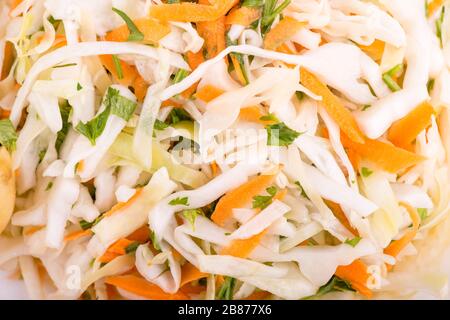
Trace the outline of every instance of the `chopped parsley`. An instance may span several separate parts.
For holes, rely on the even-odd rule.
[[[287,146],[293,143],[297,137],[300,137],[301,133],[291,129],[282,122],[267,126],[266,129],[268,133],[268,137],[267,144],[271,146]]]
[[[112,10],[120,16],[125,22],[128,28],[129,32],[128,41],[140,41],[144,40],[144,35],[137,27],[128,15],[122,11],[116,8],[112,8]]]
[[[265,209],[268,205],[270,205],[273,199],[277,192],[277,188],[274,186],[267,188],[266,191],[269,195],[258,195],[253,197],[252,207],[255,208]]]
[[[356,237],[352,239],[347,239],[345,242],[345,244],[347,244],[353,247],[357,247],[356,246],[361,240],[361,238],[360,237]]]
[[[361,175],[366,178],[370,176],[373,172],[373,171],[366,167],[362,167],[361,170]]]
[[[188,197],[186,197],[178,198],[180,197],[173,199],[169,202],[169,205],[176,206],[176,205],[180,205],[189,206],[189,201]]]
[[[236,279],[231,277],[225,277],[224,281],[218,292],[217,297],[217,299],[222,300],[232,300],[233,298],[235,285],[236,283]]]
[[[4,120],[0,120],[0,145],[4,146],[7,150],[11,152],[15,150],[16,148],[16,142],[18,137],[15,129],[12,123],[9,119],[2,119]]]

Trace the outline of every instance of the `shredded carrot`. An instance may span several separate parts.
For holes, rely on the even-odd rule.
[[[216,162],[214,160],[210,165],[213,176],[214,177],[216,177],[217,176],[219,172],[219,168]]]
[[[252,201],[253,197],[261,193],[273,183],[275,176],[273,175],[261,175],[251,179],[251,180],[237,188],[229,192],[220,199],[216,206],[215,210],[212,215],[211,218],[215,223],[221,226],[225,225],[228,219],[232,217],[232,212],[234,208],[241,208],[247,205]]]
[[[328,113],[334,120],[345,134],[354,142],[363,144],[365,140],[364,136],[357,124],[351,113],[331,91],[328,87],[324,84],[315,76],[302,67],[300,71],[301,78],[301,82],[304,86],[315,94],[322,97],[321,103]]]
[[[141,18],[132,21],[144,36],[143,42],[147,44],[157,45],[160,40],[170,33],[171,30],[169,25],[150,18]],[[105,39],[108,41],[123,42],[127,41],[130,33],[128,28],[126,24],[125,24],[107,33]]]
[[[116,253],[107,251],[99,258],[99,262],[104,263],[106,263],[110,262],[116,258],[122,255]]]
[[[186,58],[191,70],[195,70],[200,64],[204,62],[203,50],[199,50],[196,54],[190,51],[186,53]],[[182,91],[181,96],[187,99],[189,98],[196,92],[197,88],[199,82],[196,82],[183,92]]]
[[[362,158],[367,160],[384,170],[392,173],[396,173],[401,170],[408,168],[419,163],[425,159],[421,156],[384,142],[379,141],[366,138],[364,144],[354,142],[349,139],[343,134],[341,136],[341,140],[345,148],[351,149]]]
[[[347,281],[351,284],[352,288],[358,291],[359,293],[368,298],[372,298],[372,292],[367,286],[368,281],[370,276],[367,271],[367,267],[359,258],[350,264],[345,266],[339,266],[336,271],[335,275],[342,279]]]
[[[363,51],[370,57],[375,61],[379,62],[382,59],[385,47],[385,42],[379,40],[375,40],[371,45],[367,46],[359,45],[362,51]]]
[[[188,295],[191,294],[200,294],[200,293],[205,291],[206,289],[206,287],[201,285],[194,285],[189,283],[181,287],[180,290],[183,293]]]
[[[183,106],[182,104],[175,101],[171,99],[162,101],[161,108],[169,107],[178,108],[182,108]]]
[[[334,202],[327,200],[325,201],[327,205],[331,210],[335,216],[353,235],[358,236],[359,234],[357,230],[351,225],[342,209],[340,205]]]
[[[239,2],[239,0],[218,0],[212,5],[200,4],[185,2],[174,4],[164,4],[153,6],[151,7],[149,15],[159,20],[166,21],[193,22],[214,21],[221,17],[226,15],[227,12]]]
[[[266,291],[256,291],[249,296],[243,299],[244,300],[263,300],[267,298],[271,295],[271,293]]]
[[[270,50],[275,50],[287,41],[291,39],[300,29],[304,27],[304,23],[298,21],[290,17],[284,17],[278,24],[269,31],[265,37],[264,42],[264,48]]]
[[[241,7],[237,9],[233,9],[227,16],[225,22],[225,24],[230,25],[241,25],[246,27],[248,26],[259,19],[261,15],[261,10],[257,8],[247,7]]]
[[[11,111],[9,110],[4,109],[0,108],[0,120],[3,119],[9,118],[9,117],[11,113]]]
[[[226,45],[225,36],[225,17],[221,17],[216,20],[197,23],[197,30],[199,34],[205,41],[205,46],[207,54],[208,59],[212,59],[225,49]]]
[[[115,205],[108,211],[104,214],[105,217],[113,215],[115,213],[120,210],[124,209],[132,204],[139,198],[142,193],[143,189],[142,188],[138,188],[140,189],[137,189],[134,195],[126,202],[120,202]]]
[[[260,233],[253,236],[247,239],[237,239],[232,241],[228,247],[223,248],[220,254],[223,255],[228,255],[240,258],[247,258],[251,253],[260,243],[262,238],[266,232],[266,229]]]
[[[122,255],[126,254],[126,249],[129,245],[133,243],[134,242],[128,239],[124,238],[122,239],[120,239],[113,244],[108,248],[108,251]]]
[[[81,230],[71,233],[64,238],[64,242],[68,242],[71,241],[76,240],[82,237],[91,235],[93,234],[91,230],[89,229],[87,230]]]
[[[433,0],[427,5],[428,11],[428,17],[429,17],[433,16],[436,11],[444,4],[444,0]],[[424,0],[427,1],[429,0]]]
[[[412,228],[405,233],[402,238],[393,241],[384,249],[384,253],[393,257],[395,257],[414,239],[417,234],[420,224],[421,219],[416,209],[405,203],[400,203],[400,205],[407,209],[408,212],[412,221]],[[391,269],[393,267],[390,265],[388,265],[388,269]]]
[[[258,123],[265,125],[270,125],[275,123],[277,121],[271,120],[261,120],[261,118],[266,115],[262,112],[258,106],[252,106],[250,107],[246,107],[241,109],[240,111],[239,118],[244,121]]]
[[[222,89],[215,87],[211,85],[206,85],[200,89],[198,89],[195,95],[196,98],[208,103],[224,93]]]
[[[84,160],[80,160],[77,165],[76,168],[76,172],[79,173],[83,172],[85,164]]]
[[[191,282],[194,281],[207,277],[209,275],[206,273],[204,273],[199,270],[193,265],[191,263],[187,263],[182,267],[181,274],[181,279],[180,286],[182,287]]]
[[[32,226],[28,227],[24,227],[23,231],[23,235],[28,236],[33,234],[44,228],[44,226]]]
[[[232,54],[229,56],[233,65],[236,75],[237,78],[240,83],[245,86],[247,83],[248,82],[243,69],[242,68],[241,64],[238,59],[237,55]]]
[[[395,145],[399,147],[408,149],[419,133],[431,125],[431,118],[434,113],[434,109],[432,105],[428,102],[424,102],[417,107],[411,112],[403,118],[393,124],[389,130],[388,135],[388,139]]]
[[[173,294],[169,294],[165,292],[158,286],[151,283],[147,281],[143,278],[135,275],[130,274],[130,275],[115,276],[109,277],[105,279],[105,283],[112,285],[116,287],[145,298],[155,300],[188,300],[189,298],[186,294],[180,291]]]
[[[361,158],[358,153],[357,153],[352,149],[348,149],[348,148],[345,150],[350,161],[355,171],[358,171],[360,166]]]
[[[24,1],[22,0],[12,0],[12,2],[10,8],[10,13],[16,8]]]
[[[137,241],[143,243],[147,242],[150,237],[150,229],[147,227],[149,226],[143,226],[132,233],[126,238],[132,241]]]
[[[1,69],[0,80],[4,80],[8,75],[14,62],[15,58],[15,49],[13,44],[9,41],[5,43],[4,53],[3,64]]]
[[[102,63],[107,70],[113,75],[114,79],[122,85],[129,87],[133,87],[137,98],[142,101],[145,96],[147,85],[144,79],[140,75],[135,67],[129,65],[123,61],[119,60],[122,72],[122,77],[120,77],[116,69],[112,55],[100,55],[99,57]]]

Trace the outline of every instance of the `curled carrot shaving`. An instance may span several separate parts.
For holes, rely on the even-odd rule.
[[[197,23],[197,30],[199,34],[205,41],[205,46],[207,54],[208,59],[212,59],[225,49],[226,45],[225,36],[225,17],[221,17],[217,19],[212,21],[200,22]]]
[[[275,50],[287,41],[291,39],[300,29],[304,27],[304,24],[290,17],[284,17],[279,23],[268,32],[264,40],[264,45],[265,49],[271,50]]]
[[[135,193],[128,201],[124,202],[120,202],[115,205],[108,211],[103,215],[106,217],[113,215],[118,211],[119,211],[128,207],[132,204],[139,198],[142,193],[143,189],[142,188],[138,188]]]
[[[199,270],[193,265],[191,263],[187,263],[182,267],[181,274],[181,279],[180,286],[183,287],[187,284],[193,281],[195,281],[206,277],[209,275],[206,273],[204,273]]]
[[[186,294],[180,291],[173,294],[169,294],[165,292],[158,286],[153,284],[138,276],[130,274],[130,275],[115,276],[109,277],[105,279],[105,283],[116,287],[145,298],[153,300],[188,300],[189,298]]]
[[[222,255],[228,255],[240,258],[247,258],[251,253],[260,243],[262,238],[267,230],[265,230],[260,233],[246,239],[237,239],[232,241],[229,246],[222,249],[220,253]]]
[[[163,24],[156,20],[149,18],[141,18],[133,21],[137,28],[141,31],[144,36],[143,42],[147,44],[157,45],[160,40],[170,33],[171,30],[169,24]],[[122,42],[126,42],[130,34],[128,26],[125,24],[107,33],[105,39],[109,41]]]
[[[375,40],[371,45],[367,46],[359,45],[362,51],[363,51],[370,57],[375,61],[379,62],[382,58],[384,53],[385,46],[385,42],[379,40]]]
[[[9,41],[5,43],[4,54],[3,63],[0,76],[0,80],[4,80],[8,75],[14,62],[15,58],[15,52],[14,45],[10,42]]]
[[[261,10],[256,8],[246,7],[241,7],[237,9],[233,9],[227,16],[225,22],[225,24],[230,25],[237,25],[248,26],[259,19],[261,15]]]
[[[427,6],[427,13],[428,17],[429,17],[433,16],[436,11],[444,4],[444,0],[432,0]],[[425,0],[427,1],[429,0]]]
[[[215,223],[221,226],[225,225],[228,219],[232,217],[234,208],[240,208],[244,207],[250,203],[254,197],[261,193],[273,183],[275,176],[273,175],[261,175],[253,178],[246,183],[235,189],[229,192],[220,199],[216,206],[215,210],[212,215],[211,218]]]
[[[94,233],[90,229],[86,230],[80,230],[72,233],[66,236],[65,235],[64,242],[68,242],[71,241],[76,240],[82,237],[91,235]]]
[[[342,209],[340,205],[334,202],[327,200],[325,201],[328,207],[330,208],[334,215],[353,235],[358,236],[359,234],[357,230],[351,225]]]
[[[335,275],[344,280],[348,281],[351,285],[353,289],[354,289],[364,296],[368,298],[372,298],[372,292],[367,286],[370,275],[367,271],[367,267],[359,258],[350,264],[345,266],[339,266],[336,270]]]
[[[159,20],[164,21],[194,22],[213,21],[223,16],[225,16],[228,11],[240,1],[238,0],[218,0],[212,5],[200,4],[185,2],[174,4],[164,4],[152,6],[149,13],[150,16]]]
[[[197,91],[195,95],[196,98],[208,103],[224,93],[224,91],[223,90],[218,88],[211,85],[205,85],[205,86],[198,90]]]
[[[122,71],[122,75],[120,77],[116,69],[112,55],[100,55],[99,57],[102,63],[107,70],[113,75],[114,79],[122,85],[129,87],[133,87],[137,98],[142,101],[145,96],[146,91],[148,86],[145,81],[140,75],[135,67],[129,65],[123,61],[119,60],[120,66]]]
[[[322,97],[321,103],[328,113],[334,120],[349,139],[357,143],[363,144],[365,142],[365,138],[358,126],[350,111],[342,104],[338,97],[335,96],[328,87],[324,84],[315,76],[302,67],[300,70],[301,82],[304,86],[315,94]]]
[[[431,125],[431,118],[434,113],[434,109],[430,103],[424,102],[417,107],[407,115],[403,118],[393,124],[389,130],[388,135],[388,139],[395,145],[402,148],[408,149],[419,133]]]
[[[362,158],[371,162],[380,168],[391,173],[396,173],[401,170],[406,169],[423,161],[424,157],[405,150],[384,142],[379,141],[366,138],[364,144],[353,142],[343,134],[341,136],[341,140],[344,146],[345,147],[352,150]]]
[[[384,249],[384,253],[393,257],[396,257],[416,236],[419,229],[421,219],[417,211],[409,205],[405,203],[400,203],[400,205],[406,208],[412,221],[412,228],[404,234],[402,238],[393,241]],[[388,265],[388,269],[392,269],[392,265]]]

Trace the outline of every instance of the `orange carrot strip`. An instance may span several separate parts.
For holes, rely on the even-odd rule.
[[[163,24],[156,20],[149,18],[141,18],[133,21],[136,26],[143,34],[145,39],[141,42],[148,44],[157,45],[160,40],[170,33],[171,30],[169,24]],[[128,28],[126,24],[125,24],[107,33],[106,37],[104,38],[108,41],[123,42],[127,41],[130,33]]]
[[[361,294],[368,298],[372,298],[372,292],[367,286],[368,281],[370,276],[367,271],[367,267],[359,258],[350,264],[345,266],[339,266],[336,271],[335,275],[342,279],[347,281],[351,283],[352,288],[356,290]]]
[[[11,113],[11,111],[10,110],[2,109],[0,107],[0,120],[4,119],[9,118],[9,117]]]
[[[107,263],[110,262],[116,258],[122,255],[117,253],[107,251],[99,258],[99,262],[103,263]]]
[[[27,236],[35,233],[44,228],[44,226],[32,226],[28,227],[24,227],[23,230],[23,235]]]
[[[135,67],[129,65],[123,61],[119,60],[121,66],[122,72],[122,77],[120,78],[117,72],[113,59],[113,55],[99,55],[100,59],[105,68],[113,75],[114,79],[122,85],[129,87],[134,87],[136,95],[138,99],[143,99],[139,101],[142,101],[145,96],[147,86],[145,81],[140,75]]]
[[[205,41],[205,46],[207,53],[208,59],[212,59],[225,49],[226,45],[225,36],[225,17],[221,17],[216,20],[197,23],[197,30],[199,34]]]
[[[303,23],[296,20],[290,17],[284,17],[277,25],[268,32],[264,40],[264,45],[265,49],[271,50],[275,50],[287,41],[291,39],[304,25]]]
[[[137,189],[134,195],[126,202],[120,202],[113,206],[109,211],[104,214],[105,217],[111,216],[112,215],[118,211],[124,209],[132,204],[139,198],[142,193],[143,189],[142,188],[138,188],[140,189]]]
[[[134,242],[128,239],[124,238],[122,239],[120,239],[110,246],[108,249],[109,252],[116,253],[120,255],[122,255],[126,254],[126,249],[129,245],[133,243]]]
[[[261,300],[265,299],[271,295],[271,293],[266,291],[256,291],[249,296],[243,299],[244,300]]]
[[[390,144],[383,142],[366,138],[364,144],[354,142],[349,139],[342,133],[341,140],[345,147],[351,149],[363,158],[371,162],[384,170],[392,173],[396,173],[401,170],[406,169],[423,161],[424,157],[394,146]]]
[[[197,285],[187,284],[183,286],[180,289],[181,292],[188,295],[191,294],[198,294],[205,291],[206,289],[206,287],[201,285]]]
[[[340,205],[334,202],[327,200],[325,201],[327,205],[331,210],[335,216],[353,235],[358,236],[359,234],[357,230],[351,225],[342,209]]]
[[[172,294],[165,293],[161,288],[153,284],[138,276],[129,274],[131,275],[113,276],[105,279],[105,283],[109,284],[145,298],[155,300],[188,300],[189,298],[187,295],[180,291],[176,293]]]
[[[331,91],[325,84],[321,83],[319,79],[304,68],[301,68],[300,72],[301,78],[301,83],[313,93],[322,97],[322,104],[328,113],[334,120],[340,128],[352,141],[363,144],[365,140],[363,135],[351,113]]]
[[[408,148],[411,144],[416,138],[419,133],[431,125],[431,117],[434,113],[434,109],[432,105],[428,102],[424,102],[417,107],[407,115],[403,118],[393,124],[389,130],[388,135],[388,139],[395,145],[402,148]]]
[[[196,54],[190,51],[187,52],[186,57],[188,63],[191,69],[191,70],[195,70],[200,64],[204,62],[203,50],[199,50]],[[189,98],[196,92],[197,88],[199,82],[196,82],[190,87],[183,92],[182,92],[181,96],[187,99]]]
[[[10,12],[11,12],[20,5],[23,1],[24,0],[12,0],[12,2],[10,8]]]
[[[427,5],[428,11],[428,17],[429,17],[433,16],[436,11],[444,4],[444,0],[432,0],[432,2],[428,3],[428,7]],[[429,0],[425,0],[427,1]]]
[[[3,64],[1,69],[0,80],[4,80],[8,75],[14,62],[15,58],[15,49],[13,44],[9,41],[5,43],[4,53]]]
[[[247,79],[244,73],[244,70],[242,70],[241,65],[236,55],[231,54],[229,56],[233,64],[234,69],[236,73],[236,75],[240,83],[245,86],[247,83]]]
[[[143,226],[135,231],[126,238],[132,241],[137,241],[143,243],[147,242],[150,237],[150,229],[147,227],[149,226]]]
[[[404,234],[402,238],[393,241],[384,249],[384,253],[391,256],[396,257],[415,237],[418,231],[420,224],[421,219],[416,209],[413,208],[409,205],[405,203],[400,203],[400,205],[406,208],[409,214],[412,221],[412,228]]]
[[[260,233],[253,236],[247,239],[237,239],[232,241],[228,247],[223,248],[220,254],[223,255],[228,255],[240,258],[247,258],[251,253],[260,243],[262,238],[267,230],[265,230]]]
[[[261,10],[256,8],[246,7],[241,7],[237,9],[233,9],[227,16],[225,22],[226,25],[237,25],[248,26],[259,19],[261,15]]]
[[[218,174],[220,169],[219,168],[216,162],[214,160],[210,165],[212,172],[213,177],[216,177]]]
[[[191,263],[187,263],[182,267],[181,274],[181,279],[180,286],[182,287],[191,282],[194,281],[207,277],[209,275],[206,273],[204,273],[199,270],[193,265]]]
[[[152,6],[149,13],[150,16],[159,20],[166,21],[193,22],[213,21],[223,16],[225,16],[228,11],[240,1],[238,0],[217,0],[214,5],[199,4],[186,2],[175,4],[164,4]]]
[[[241,109],[240,111],[239,118],[242,120],[249,122],[259,123],[265,125],[270,125],[275,123],[277,121],[269,120],[261,120],[261,116],[262,117],[266,115],[261,111],[259,107],[255,106],[250,106],[252,107],[246,107]]]
[[[216,206],[215,210],[212,215],[211,218],[215,223],[223,227],[227,221],[232,215],[232,210],[235,208],[241,208],[247,205],[252,201],[253,197],[261,193],[273,183],[275,176],[273,175],[261,175],[251,179],[246,183],[235,189],[229,192],[220,199]]]
[[[375,40],[371,45],[367,46],[359,45],[362,51],[363,51],[370,57],[375,61],[381,61],[384,52],[385,46],[385,42],[379,40]]]
[[[86,230],[80,230],[72,233],[66,236],[65,235],[64,242],[68,242],[71,241],[76,240],[82,237],[91,235],[94,233],[90,229]]]
[[[218,88],[211,85],[206,85],[200,89],[198,89],[195,95],[196,98],[208,103],[224,93],[224,91],[223,90]]]

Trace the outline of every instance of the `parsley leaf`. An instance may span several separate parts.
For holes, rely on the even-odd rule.
[[[348,239],[344,242],[347,244],[353,247],[355,247],[361,240],[361,238],[360,237],[356,237],[352,239]]]
[[[261,117],[260,118],[259,120],[264,121],[270,121],[279,122],[279,119],[272,113],[270,113]]]
[[[243,0],[241,4],[242,7],[247,7],[258,8],[263,6],[264,4],[264,0]]]
[[[151,233],[151,241],[153,246],[155,250],[160,251],[161,251],[161,250],[158,239],[157,238],[156,234],[153,230]]]
[[[283,123],[278,123],[273,125],[267,126],[266,129],[268,133],[268,137],[267,144],[273,146],[287,146],[293,143],[297,137],[301,136],[301,133],[291,129]]]
[[[179,83],[180,82],[187,77],[190,73],[189,71],[183,69],[179,69],[176,73],[173,80],[173,84]]]
[[[77,83],[77,91],[81,91],[83,88],[80,83]]]
[[[315,295],[303,298],[307,300],[320,297],[328,293],[333,292],[340,291],[338,292],[349,291],[354,291],[351,286],[348,282],[336,276],[333,276],[326,284],[320,287]]]
[[[203,215],[203,212],[199,209],[191,209],[189,210],[184,210],[182,213],[183,217],[190,223],[193,229],[194,231],[195,229],[195,222],[198,215]]]
[[[361,174],[362,176],[367,178],[368,177],[373,173],[373,171],[366,167],[362,167],[361,170]]]
[[[268,205],[270,205],[273,199],[273,198],[277,192],[277,188],[273,186],[268,188],[267,187],[266,191],[269,195],[264,196],[262,195],[258,195],[253,197],[252,207],[255,208],[265,209]]]
[[[81,122],[76,126],[76,130],[80,133],[87,137],[94,146],[96,141],[96,140],[103,132],[106,126],[107,121],[110,114],[113,114],[127,121],[130,119],[136,108],[137,104],[134,102],[120,95],[120,91],[116,89],[109,87],[107,94],[104,100],[105,108],[102,112],[92,119],[86,123]]]
[[[0,120],[0,144],[5,147],[8,151],[13,152],[16,148],[16,142],[18,137],[15,129],[12,123],[9,119],[2,119],[4,120]]]
[[[169,125],[164,122],[160,120],[156,119],[154,125],[154,129],[160,131],[161,131],[169,127]]]
[[[445,6],[443,6],[439,17],[436,21],[435,23],[436,25],[436,34],[439,39],[441,48],[443,48],[443,42],[442,25],[444,20],[445,10]]]
[[[294,183],[299,187],[301,191],[301,195],[305,198],[309,200],[309,198],[304,189],[300,183],[301,182],[297,181]]]
[[[278,0],[265,0],[261,21],[261,30],[263,34],[266,34],[270,29],[277,16],[282,13],[283,10],[290,4],[291,0],[286,0],[281,3],[278,7],[276,7],[277,1]]]
[[[169,205],[176,206],[176,205],[180,205],[189,206],[189,201],[188,197],[186,197],[178,198],[180,197],[173,199],[169,202]]]
[[[116,8],[112,8],[112,10],[120,16],[125,22],[126,23],[130,33],[128,37],[128,41],[140,41],[144,40],[144,35],[137,27],[127,14],[120,10]]]
[[[64,141],[68,133],[70,126],[71,126],[68,120],[69,120],[70,113],[72,112],[72,108],[66,99],[65,103],[61,104],[59,107],[62,120],[62,124],[63,124],[61,129],[57,134],[57,138],[55,142],[55,147],[58,153],[60,153],[59,152]]]

